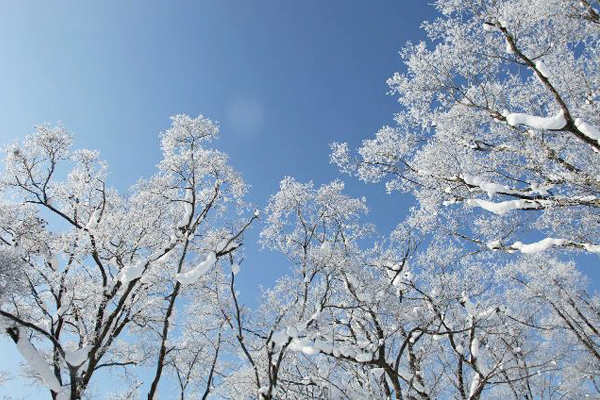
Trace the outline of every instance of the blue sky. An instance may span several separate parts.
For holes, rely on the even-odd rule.
[[[433,8],[424,2],[345,0],[270,1],[226,0],[202,1],[108,1],[96,2],[66,1],[38,2],[10,0],[0,3],[0,143],[5,144],[32,132],[34,125],[45,121],[54,125],[59,121],[76,135],[75,147],[97,149],[110,166],[110,183],[123,191],[141,177],[151,176],[160,158],[158,133],[169,127],[169,116],[180,113],[203,114],[221,124],[221,138],[213,145],[229,154],[232,163],[252,186],[247,199],[262,208],[285,175],[320,184],[343,176],[328,161],[330,141],[348,141],[355,146],[385,124],[393,124],[392,115],[399,107],[394,97],[387,95],[386,79],[402,66],[397,52],[407,40],[421,40],[420,22],[433,17]],[[242,293],[250,303],[258,293],[258,284],[269,286],[285,269],[277,257],[255,249],[256,228],[246,244],[249,255],[240,275]],[[372,211],[369,217],[385,234],[399,222],[408,208],[407,197],[385,195],[381,187],[363,185],[348,178],[348,192],[355,196],[366,196]],[[17,360],[11,345],[3,338],[0,343],[0,370]],[[0,396],[16,391],[23,382],[0,388]]]

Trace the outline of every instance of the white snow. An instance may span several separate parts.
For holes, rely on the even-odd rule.
[[[514,248],[525,254],[530,254],[544,251],[551,247],[556,246],[561,246],[568,242],[564,239],[545,238],[545,239],[529,244],[524,244],[521,242],[515,242],[511,247]]]
[[[583,119],[577,118],[574,122],[578,130],[588,137],[597,141],[600,142],[600,130],[597,128],[589,124],[585,121]]]
[[[548,79],[549,79],[551,75],[550,72],[546,66],[541,60],[537,60],[535,63],[535,66],[538,71],[539,71],[541,75]]]
[[[340,345],[342,346],[336,346],[332,348],[332,353],[335,357],[339,357],[341,355],[347,357],[353,357],[354,353],[351,348],[345,345]]]
[[[509,54],[514,54],[514,52],[508,40],[506,40],[506,44],[505,51]]]
[[[475,336],[472,341],[471,344],[470,349],[472,358],[477,358],[479,355],[479,341],[477,337]]]
[[[302,321],[304,322],[299,322],[297,323],[295,329],[296,327],[297,332],[304,332],[302,331],[306,330],[308,323],[307,321]]]
[[[402,266],[400,263],[394,263],[390,261],[388,261],[383,263],[383,265],[386,269],[387,274],[390,279],[395,278]]]
[[[50,367],[44,359],[28,340],[26,330],[20,327],[18,330],[19,336],[17,343],[17,348],[19,352],[27,362],[32,369],[39,375],[45,385],[51,390],[55,392],[60,392],[61,386]]]
[[[322,309],[320,304],[318,304],[315,312],[309,317],[309,321],[312,321],[317,319],[321,315]]]
[[[477,311],[476,307],[470,299],[468,295],[464,290],[462,293],[462,301],[467,312],[470,317],[477,315]]]
[[[359,282],[357,278],[350,274],[346,274],[347,283],[349,287],[349,289],[354,289],[358,288],[359,284]]]
[[[478,318],[481,319],[486,319],[492,315],[496,312],[501,310],[502,309],[501,305],[500,307],[490,307],[486,310],[483,311],[478,314]]]
[[[457,202],[456,199],[452,198],[454,199],[443,201],[442,205],[447,207],[448,206],[456,203]]]
[[[292,326],[293,327],[288,327],[286,330],[287,335],[291,336],[289,337],[297,338],[298,334],[298,330],[294,327]]]
[[[474,376],[470,387],[469,398],[470,400],[474,396],[480,383],[480,378],[478,374],[474,374],[476,375]]]
[[[502,247],[502,244],[500,240],[496,240],[489,242],[486,244],[487,248],[494,250],[494,249],[498,249]]]
[[[375,378],[379,379],[383,374],[384,373],[384,369],[382,368],[373,368],[369,371],[375,376]]]
[[[311,355],[315,354],[319,351],[310,345],[304,345],[306,346],[302,346],[301,350],[304,354]]]
[[[264,394],[268,393],[269,388],[267,387],[261,387],[259,388],[257,393],[260,395],[260,394]]]
[[[340,348],[340,353],[346,357],[351,358],[355,357],[355,352],[350,346],[346,345],[342,345]]]
[[[409,372],[405,369],[399,366],[398,371],[398,375],[404,380],[410,383],[414,389],[420,392],[425,392],[425,388],[420,384],[416,378],[416,375],[421,375],[420,371],[419,371],[414,375]]]
[[[512,126],[523,124],[531,127],[537,129],[559,130],[565,127],[566,123],[564,116],[564,112],[561,110],[558,114],[552,117],[547,117],[547,118],[518,113],[511,113],[506,116],[507,123]]]
[[[133,280],[139,278],[143,273],[146,262],[145,260],[139,260],[136,264],[132,265],[131,264],[123,268],[120,272],[120,280],[124,286]]]
[[[236,275],[239,273],[240,269],[240,267],[238,263],[234,263],[231,267],[232,272],[235,276]]]
[[[254,217],[259,217],[260,215],[260,210],[256,209],[255,211],[254,209]]]
[[[74,351],[69,351],[65,350],[65,361],[70,365],[76,367],[81,366],[87,359],[92,346],[88,345],[84,345],[84,346]]]
[[[57,309],[56,313],[56,317],[61,317],[66,311],[68,307],[68,305],[67,304],[63,304]]]
[[[420,335],[419,331],[414,331],[410,334],[409,341],[412,344],[414,344]]]
[[[154,253],[150,258],[153,259],[154,262],[161,262],[167,259],[172,249],[170,250],[165,252],[161,251],[160,250]]]
[[[226,239],[221,240],[217,246],[216,251],[218,253],[223,252],[227,252],[236,248],[240,246],[240,245],[230,238],[226,238]]]
[[[483,22],[483,29],[487,32],[491,32],[497,30],[497,28],[493,23],[489,22],[485,22],[484,24]]]
[[[534,209],[538,208],[537,202],[522,199],[518,200],[512,200],[496,203],[480,199],[467,199],[467,204],[474,207],[479,207],[496,214],[504,214],[510,211],[518,209]]]
[[[52,254],[50,262],[52,267],[54,271],[58,271],[58,270],[60,266],[59,260],[56,254]]]
[[[395,263],[388,261],[383,263],[385,268],[386,268],[386,272],[389,278],[392,279],[392,286],[398,287],[404,284],[410,283],[413,277],[413,276],[409,269],[407,261],[404,264],[404,268],[402,263]],[[402,273],[399,271],[404,270]]]
[[[530,183],[530,188],[531,193],[544,195],[548,195],[549,194],[548,189],[552,188],[554,186],[550,184],[539,185],[541,184],[534,183]]]
[[[355,358],[357,362],[368,362],[372,361],[372,354],[368,353],[358,353]]]
[[[287,334],[285,329],[272,334],[271,341],[275,346],[279,347],[286,343],[289,338],[288,334]]]
[[[404,380],[409,381],[412,379],[412,374],[406,370],[406,369],[401,366],[398,369],[398,375],[404,379]]]
[[[289,345],[289,349],[292,351],[302,351],[302,348],[309,345],[310,341],[310,339],[305,337],[303,338],[295,338],[291,341]]]
[[[600,245],[587,244],[587,243],[583,245],[586,250],[590,252],[596,253],[600,253]]]
[[[188,223],[192,215],[193,211],[193,198],[194,192],[193,188],[186,188],[186,192],[185,197],[183,204],[184,208],[184,215],[182,218],[181,226],[186,226]]]
[[[317,339],[314,344],[314,348],[322,352],[327,354],[331,354],[333,350],[333,344],[322,340]]]
[[[412,382],[412,386],[419,392],[425,392],[425,388],[416,380],[413,380]]]
[[[86,227],[87,230],[91,230],[95,228],[97,225],[99,217],[100,219],[101,209],[96,209],[91,215],[87,224]]]
[[[491,182],[487,182],[482,178],[478,176],[472,176],[467,174],[463,174],[462,178],[467,185],[479,187],[479,188],[487,193],[490,199],[498,192],[501,192],[507,194],[514,191],[503,185]]]
[[[49,332],[50,330],[51,332],[53,325],[53,319],[51,316],[50,318],[46,318],[43,320],[43,324]]]
[[[190,284],[194,283],[214,265],[216,261],[216,252],[210,252],[207,256],[205,260],[203,261],[190,271],[184,273],[180,273],[176,274],[176,278],[180,283],[185,284]]]
[[[408,284],[410,284],[411,283],[413,279],[413,275],[411,271],[409,270],[407,266],[405,266],[405,270],[403,274],[402,275],[401,283]]]

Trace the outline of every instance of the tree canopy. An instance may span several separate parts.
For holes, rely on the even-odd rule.
[[[46,389],[54,399],[93,398],[98,394],[94,379],[104,368],[123,378],[121,390],[111,390],[111,398],[158,398],[158,386],[167,379],[177,383],[179,398],[282,399],[326,398],[465,399],[579,398],[600,396],[600,301],[579,266],[581,255],[600,253],[600,17],[595,0],[437,0],[438,18],[423,24],[428,41],[406,44],[401,53],[406,68],[387,81],[400,106],[393,126],[385,126],[355,151],[347,143],[332,143],[331,160],[341,172],[369,183],[385,182],[386,191],[409,193],[417,200],[404,220],[390,208],[388,218],[399,221],[396,230],[383,236],[366,220],[367,200],[346,195],[341,179],[318,186],[285,176],[262,212],[243,200],[249,187],[228,162],[227,155],[210,147],[219,133],[217,125],[207,118],[177,115],[161,138],[163,157],[155,174],[120,194],[107,184],[107,166],[93,150],[71,150],[72,136],[65,128],[39,125],[34,134],[7,148],[0,206],[0,327],[23,355],[25,375]],[[291,272],[263,292],[256,310],[240,302],[237,281],[246,247],[259,245],[283,255]],[[245,233],[253,224],[261,228],[260,243],[247,242]]]

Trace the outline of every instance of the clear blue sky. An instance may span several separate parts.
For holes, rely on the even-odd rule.
[[[35,124],[61,122],[76,135],[75,147],[98,149],[110,166],[110,183],[123,191],[139,178],[151,176],[160,158],[158,133],[168,128],[170,115],[181,113],[202,114],[220,123],[222,135],[214,146],[230,154],[231,162],[252,186],[248,199],[262,208],[285,175],[291,175],[302,181],[314,180],[317,185],[342,176],[328,161],[330,141],[348,141],[356,146],[383,125],[392,123],[393,112],[399,109],[394,97],[388,96],[385,80],[402,67],[397,53],[406,40],[421,40],[420,22],[434,17],[433,9],[423,1],[306,0],[300,1],[262,0],[166,1],[43,1],[38,2],[13,0],[0,3],[0,144],[31,133]],[[366,196],[372,210],[370,218],[385,234],[400,221],[408,206],[404,197],[384,195],[381,187],[363,185],[347,178],[349,194]],[[257,284],[268,286],[285,270],[276,257],[257,250],[251,241],[247,245],[249,256],[241,272],[242,292],[250,302],[258,293]],[[5,369],[16,360],[10,342],[0,340],[0,369]],[[19,384],[0,388],[0,397],[18,388]]]

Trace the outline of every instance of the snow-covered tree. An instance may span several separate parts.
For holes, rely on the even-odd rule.
[[[461,390],[459,398],[477,398],[484,393],[501,397],[537,398],[597,396],[598,297],[587,294],[586,281],[567,256],[600,252],[599,198],[600,136],[599,90],[600,80],[600,22],[597,1],[533,1],[513,0],[491,1],[436,1],[437,19],[423,24],[429,40],[418,44],[407,43],[401,54],[406,66],[405,72],[395,74],[388,82],[402,107],[395,117],[396,127],[385,126],[371,139],[365,140],[355,155],[346,143],[333,143],[331,160],[345,172],[368,182],[385,181],[387,192],[412,192],[418,203],[397,235],[408,231],[424,238],[428,248],[422,254],[445,253],[454,246],[461,257],[463,276],[452,286],[464,286],[466,279],[486,282],[484,291],[465,290],[466,296],[491,299],[493,304],[503,304],[503,325],[512,326],[498,337],[515,354],[514,375],[508,374],[503,380],[490,377],[475,363],[469,391]],[[500,346],[492,343],[482,354]],[[507,374],[505,361],[497,365]],[[495,279],[486,278],[492,270]],[[462,300],[467,309],[470,300]]]
[[[332,161],[366,182],[385,180],[388,192],[405,191],[414,193],[421,208],[413,217],[413,224],[423,229],[442,228],[455,237],[462,237],[481,247],[513,252],[530,253],[554,247],[591,252],[600,252],[598,216],[600,183],[597,172],[600,166],[600,23],[596,1],[544,0],[537,1],[521,0],[486,1],[436,1],[439,18],[424,24],[429,41],[416,44],[407,44],[401,53],[406,66],[406,72],[395,74],[388,82],[393,93],[398,95],[402,108],[396,115],[397,127],[383,127],[373,139],[365,140],[356,157],[345,143],[333,143]]]
[[[244,324],[248,353],[245,374],[232,378],[229,387],[243,386],[239,382],[253,381],[261,398],[464,398],[534,398],[558,395],[581,396],[590,393],[591,380],[595,379],[594,360],[570,337],[564,337],[564,323],[555,323],[558,312],[566,314],[592,347],[596,347],[594,331],[584,323],[594,321],[592,299],[587,298],[576,284],[580,277],[571,265],[557,262],[544,267],[545,279],[535,282],[535,273],[524,268],[539,260],[503,265],[488,255],[465,257],[460,247],[434,242],[419,252],[419,238],[411,233],[411,226],[402,226],[389,238],[366,250],[360,247],[372,229],[359,221],[366,210],[365,200],[349,198],[342,193],[343,185],[338,181],[318,188],[286,178],[265,211],[266,225],[261,235],[265,244],[285,254],[293,270],[272,289],[265,292],[260,311]],[[559,290],[568,293],[577,305],[560,300],[545,301]],[[564,383],[557,382],[567,374],[574,379]],[[540,295],[540,288],[548,286],[548,291]]]
[[[437,0],[438,18],[424,24],[429,41],[405,46],[402,55],[407,69],[388,80],[402,107],[395,117],[398,126],[383,128],[354,154],[345,143],[333,143],[331,160],[344,171],[367,182],[385,181],[387,192],[410,192],[418,202],[390,235],[380,236],[366,220],[367,200],[346,195],[341,180],[315,187],[286,176],[265,209],[261,239],[263,246],[284,256],[290,272],[264,292],[255,311],[239,301],[238,285],[243,234],[261,213],[250,214],[242,198],[247,186],[222,153],[206,146],[219,133],[215,124],[202,117],[177,116],[162,138],[163,159],[156,174],[135,184],[125,196],[108,186],[105,165],[93,150],[70,151],[72,136],[61,127],[38,126],[35,134],[7,149],[6,171],[0,183],[0,329],[12,338],[27,363],[25,371],[51,391],[52,397],[77,399],[93,391],[93,373],[104,368],[124,372],[128,386],[111,398],[139,397],[142,387],[151,400],[167,373],[179,389],[178,397],[248,399],[380,398],[385,399],[575,398],[600,397],[600,298],[588,291],[588,282],[576,262],[600,250],[600,179],[600,19],[597,0]],[[150,378],[141,383],[138,368],[144,368]],[[389,219],[399,218],[396,210],[389,210]]]
[[[162,135],[163,158],[155,175],[134,185],[126,195],[120,195],[106,183],[106,166],[95,151],[82,150],[70,151],[72,136],[62,127],[37,126],[35,133],[7,150],[6,171],[2,179],[4,199],[2,203],[0,264],[3,288],[17,269],[24,290],[2,292],[0,314],[4,330],[14,341],[27,363],[32,375],[51,391],[53,398],[80,398],[92,382],[93,374],[100,369],[145,366],[153,371],[147,398],[154,398],[165,367],[178,373],[191,376],[197,368],[204,368],[207,360],[193,361],[194,354],[202,352],[213,355],[209,365],[217,364],[219,339],[212,340],[220,323],[177,327],[176,313],[197,315],[212,313],[197,307],[177,308],[178,300],[187,294],[200,295],[219,285],[217,264],[222,257],[232,254],[241,246],[242,234],[254,217],[242,218],[238,216],[246,207],[242,200],[246,186],[240,175],[228,165],[226,154],[205,147],[218,133],[217,125],[202,116],[195,119],[179,114],[173,118],[172,127]],[[190,336],[211,337],[202,347],[180,345]],[[204,390],[209,391],[215,382],[208,380]],[[184,379],[181,388],[183,393],[187,386]],[[209,309],[213,302],[207,301],[204,306]]]

